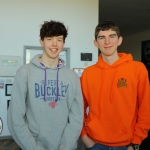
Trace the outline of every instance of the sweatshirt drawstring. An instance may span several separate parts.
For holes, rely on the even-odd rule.
[[[114,91],[115,87],[114,89],[115,76],[117,73],[117,68],[115,68],[115,72],[114,72],[112,84],[110,94],[110,101],[112,104]]]
[[[56,93],[56,97],[55,102],[59,101],[58,100],[58,77],[59,67],[57,70],[57,82]]]
[[[102,69],[102,75],[101,80],[100,93],[99,100],[100,98],[99,105],[100,107],[99,108],[101,109],[101,102],[102,96],[103,90],[102,92],[103,88],[103,85],[105,81],[105,69]],[[113,80],[111,86],[112,84],[110,94],[110,101],[112,104],[113,100],[113,98],[114,94],[113,96],[114,92],[115,87],[114,89],[115,76],[117,73],[117,68],[116,68],[113,76]],[[99,118],[100,116],[100,110],[99,112]]]
[[[46,67],[41,61],[40,63],[44,68],[44,100],[46,103]],[[56,95],[55,102],[59,101],[58,100],[58,77],[59,67],[57,70],[57,74],[56,79],[57,77],[56,81],[57,83],[56,87],[57,85],[56,90]]]
[[[102,74],[101,81],[100,90],[99,103],[99,108],[101,109],[101,105],[102,93],[103,86],[105,74],[105,70],[103,68],[102,70]],[[101,110],[99,110],[99,119],[100,117],[100,112]]]
[[[44,68],[44,101],[46,101],[46,67],[41,61],[40,63]]]

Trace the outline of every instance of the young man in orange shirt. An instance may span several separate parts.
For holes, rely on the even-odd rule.
[[[122,41],[122,37],[120,35],[118,27],[113,22],[109,21],[104,21],[97,25],[95,32],[95,38],[94,42],[95,46],[99,49],[101,53],[96,64],[85,69],[82,75],[81,80],[82,90],[84,98],[84,105],[85,109],[84,120],[84,124],[81,135],[81,138],[87,149],[88,150],[139,150],[139,146],[143,140],[147,137],[150,126],[150,101],[149,84],[148,73],[145,67],[142,62],[133,61],[131,54],[119,53],[117,51],[117,47],[121,45]],[[89,111],[87,115],[86,111],[87,107],[89,107]]]

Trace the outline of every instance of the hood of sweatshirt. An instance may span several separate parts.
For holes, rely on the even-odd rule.
[[[39,59],[42,55],[40,54],[35,55],[33,58],[32,58],[30,62],[38,67],[42,69],[46,69],[44,68],[49,69],[56,69],[60,68],[58,69],[62,68],[65,62],[63,59],[59,58],[59,61],[57,66],[56,67],[56,68],[45,67],[45,64],[44,66],[40,64]]]
[[[131,54],[119,53],[118,54],[120,58],[114,63],[115,64],[110,65],[105,62],[102,58],[102,55],[99,56],[98,60],[99,61],[95,64],[102,68],[105,69],[112,68],[116,68],[121,65],[129,61],[132,61],[133,59]]]
[[[116,62],[111,65],[107,64],[102,58],[102,55],[99,56],[98,60],[99,61],[95,64],[102,69],[102,73],[101,82],[102,83],[100,87],[100,91],[104,90],[103,89],[104,84],[106,84],[106,80],[107,80],[106,78],[105,71],[109,69],[115,69],[115,72],[114,70],[112,75],[110,70],[110,74],[114,77],[111,79],[113,79],[111,84],[110,97],[110,102],[114,101],[113,100],[114,89],[115,89],[114,87],[115,83],[114,85],[116,74],[119,72],[117,72],[119,67],[130,61],[133,61],[132,55],[131,54],[119,53],[118,52],[119,58]],[[100,98],[102,95],[101,93]]]
[[[44,98],[43,98],[45,102],[46,100],[46,86],[47,74],[46,70],[49,69],[57,69],[56,80],[57,84],[56,97],[55,102],[59,101],[58,100],[58,82],[59,74],[58,76],[59,72],[59,69],[62,68],[65,62],[64,60],[60,58],[58,59],[58,63],[56,67],[55,68],[47,67],[41,62],[39,62],[39,58],[43,55],[39,54],[35,56],[34,56],[32,60],[30,62],[34,65],[42,69],[43,69],[44,79]]]

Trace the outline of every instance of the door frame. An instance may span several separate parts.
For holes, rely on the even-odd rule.
[[[23,56],[24,54],[23,60],[24,58],[24,64],[26,64],[26,50],[42,50],[43,52],[43,47],[39,46],[24,46],[23,52],[24,50]],[[66,51],[66,66],[70,68],[70,48],[65,47],[61,50],[64,51]]]

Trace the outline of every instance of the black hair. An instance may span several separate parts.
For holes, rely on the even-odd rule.
[[[66,36],[67,38],[68,32],[64,24],[60,22],[51,20],[52,21],[47,22],[49,21],[45,21],[43,25],[41,27],[40,32],[40,36],[41,40],[44,40],[45,37],[49,37],[58,36],[62,35],[63,37],[64,43],[65,41]]]

